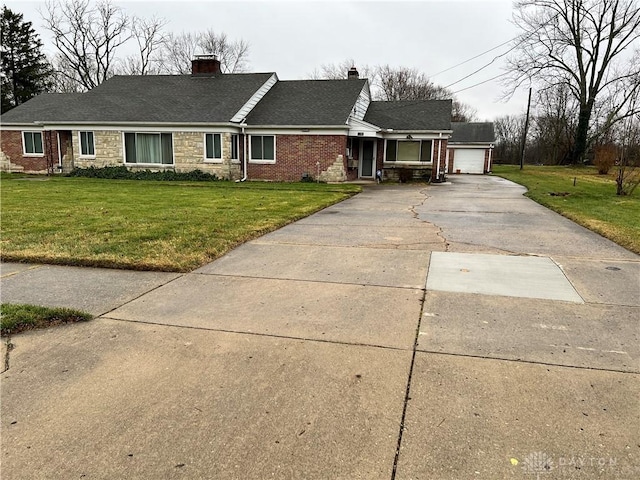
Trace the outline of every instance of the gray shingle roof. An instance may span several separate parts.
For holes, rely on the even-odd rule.
[[[454,122],[452,125],[453,133],[448,143],[490,143],[495,142],[494,124],[490,122]]]
[[[421,101],[375,101],[370,104],[364,119],[365,121],[383,128],[398,130],[451,130],[452,100],[423,100]]]
[[[234,115],[270,77],[272,73],[255,74],[230,74],[211,76],[171,75],[147,76],[115,76],[87,93],[70,96],[58,95],[53,98],[48,95],[37,97],[1,116],[2,123],[41,122],[139,122],[154,123],[158,122],[177,123],[227,123]]]
[[[343,125],[347,122],[350,112],[367,80],[313,80],[279,81],[256,106],[247,119],[247,123],[251,125]]]
[[[18,106],[1,115],[0,122],[4,124],[9,123],[29,123],[50,121],[56,119],[61,115],[69,115],[78,101],[84,94],[76,93],[69,93],[67,94],[41,94]]]

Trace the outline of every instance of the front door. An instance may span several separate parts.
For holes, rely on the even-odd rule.
[[[375,144],[374,140],[362,140],[360,149],[361,155],[360,164],[360,169],[359,176],[363,178],[374,178],[375,152]]]

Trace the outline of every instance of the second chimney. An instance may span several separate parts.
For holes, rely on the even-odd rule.
[[[347,78],[350,79],[359,79],[359,73],[356,68],[357,67],[351,67],[348,71]]]
[[[221,73],[220,62],[215,55],[196,55],[192,62],[192,75],[206,75],[219,74]]]

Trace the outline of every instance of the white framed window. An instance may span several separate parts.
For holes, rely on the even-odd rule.
[[[43,141],[43,137],[42,132],[38,131],[22,131],[23,143],[23,152],[25,155],[40,156],[44,156]]]
[[[95,157],[95,152],[94,133],[90,131],[79,131],[80,151],[80,155],[86,157]]]
[[[411,162],[432,163],[432,154],[433,140],[390,140],[386,140],[385,157],[385,162]]]
[[[124,132],[125,163],[130,164],[150,164],[173,165],[174,161],[173,156],[173,142],[171,133],[153,133],[131,132]]]
[[[232,134],[231,137],[231,159],[234,160],[239,160],[239,135],[237,134]]]
[[[222,135],[219,133],[205,133],[205,161],[215,161],[222,162]]]
[[[275,163],[275,135],[250,135],[250,161],[264,163]]]

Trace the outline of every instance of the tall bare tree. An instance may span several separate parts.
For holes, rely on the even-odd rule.
[[[243,40],[230,41],[225,33],[217,33],[211,29],[204,32],[183,32],[179,34],[168,34],[165,40],[162,51],[162,70],[168,73],[183,74],[191,73],[191,61],[196,54],[215,54],[221,62],[221,70],[225,73],[238,73],[247,71],[248,65],[249,44]]]
[[[62,61],[58,64],[67,66],[68,70],[58,72],[69,80],[78,82],[84,89],[92,89],[113,75],[117,57],[116,53],[119,47],[131,38],[131,21],[120,7],[115,6],[110,0],[100,0],[96,3],[92,3],[88,0],[49,0],[46,4],[46,11],[43,15],[46,29],[52,33],[54,42]]]
[[[167,23],[166,20],[154,16],[149,19],[134,17],[131,20],[131,30],[132,36],[137,44],[137,53],[124,58],[122,66],[118,70],[125,74],[132,75],[141,75],[156,74],[160,72],[162,62],[161,53],[165,40],[162,30]]]
[[[594,108],[598,99],[609,94],[612,90],[622,92],[619,85],[637,77],[638,65],[628,62],[629,50],[637,46],[640,35],[640,12],[637,0],[517,0],[514,5],[514,22],[522,32],[515,41],[514,52],[508,59],[508,67],[512,73],[509,79],[509,87],[513,90],[524,83],[535,82],[543,88],[555,87],[562,85],[569,89],[578,106],[575,137],[570,158],[573,163],[581,163],[594,136],[592,126]],[[629,82],[628,87],[618,100],[619,112],[624,112],[624,106],[640,87],[639,82]],[[607,120],[610,125],[625,118],[625,114],[612,116]]]

